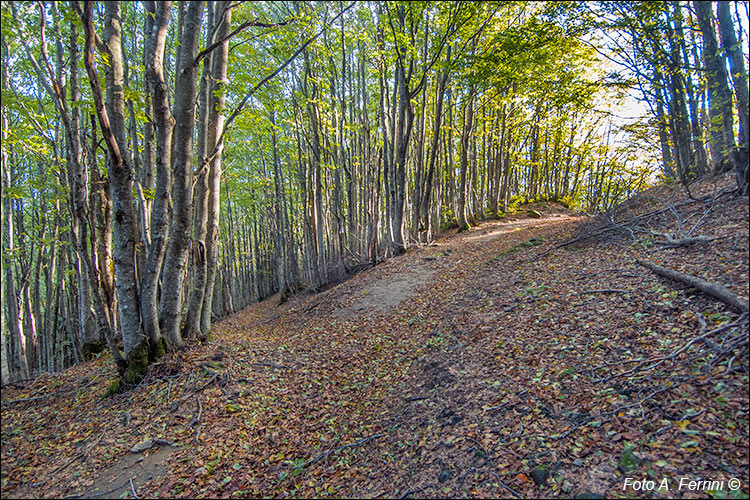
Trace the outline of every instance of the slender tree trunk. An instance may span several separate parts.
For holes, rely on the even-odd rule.
[[[737,38],[735,28],[730,11],[730,1],[718,1],[718,19],[722,45],[729,63],[739,119],[739,146],[747,149],[750,143],[748,137],[750,131],[748,105],[748,76],[745,64],[745,58],[743,54],[743,45]]]
[[[205,337],[210,332],[213,300],[218,260],[218,245],[220,214],[220,195],[222,167],[223,141],[210,163],[208,172],[209,182],[209,189],[208,212],[206,246],[206,281],[201,320],[201,332]],[[209,144],[214,144],[210,150],[216,149],[219,131],[224,128],[224,113],[226,92],[229,43],[227,39],[214,53],[212,63],[212,86],[209,125]],[[220,2],[217,8],[217,13],[223,13],[223,19],[220,23],[220,28],[217,33],[217,39],[223,39],[230,31],[232,20],[232,10],[228,1]]]
[[[145,60],[146,80],[153,112],[153,126],[155,137],[155,167],[156,173],[154,197],[151,219],[151,243],[141,285],[141,309],[144,331],[148,338],[153,357],[159,357],[166,351],[159,324],[158,303],[158,289],[162,266],[166,250],[168,230],[171,219],[170,207],[172,135],[174,123],[169,106],[166,80],[164,74],[164,59],[165,43],[172,2],[158,2],[146,1],[147,24],[150,28],[146,42]]]
[[[108,89],[106,107],[102,94],[94,61],[94,33],[91,2],[85,2],[83,21],[86,34],[86,53],[84,59],[88,73],[100,126],[109,152],[108,170],[113,196],[114,267],[117,278],[116,284],[123,343],[128,369],[124,376],[125,382],[131,384],[139,382],[145,374],[148,361],[148,341],[142,329],[135,263],[137,259],[136,250],[139,239],[132,195],[133,184],[132,171],[127,162],[125,135],[125,107],[123,89],[123,72],[121,52],[121,7],[119,2],[106,3],[104,40],[109,54],[109,63],[106,79]]]
[[[174,106],[173,159],[172,169],[174,182],[172,190],[173,214],[164,264],[164,273],[159,317],[161,329],[170,350],[176,350],[182,347],[183,343],[180,329],[182,316],[183,287],[187,271],[190,232],[192,220],[193,146],[194,103],[197,97],[197,65],[192,64],[197,55],[204,1],[191,1],[188,6],[180,44]]]
[[[694,1],[693,4],[703,38],[704,46],[703,53],[709,97],[710,137],[709,146],[715,170],[725,168],[724,160],[734,148],[735,144],[734,140],[732,102],[732,94],[728,85],[728,78],[724,60],[719,51],[715,30],[712,21],[712,10],[713,2]],[[747,114],[747,108],[743,111]]]

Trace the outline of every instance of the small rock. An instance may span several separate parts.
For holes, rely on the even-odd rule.
[[[451,417],[450,422],[451,425],[455,425],[456,424],[462,420],[462,417],[458,415],[455,415]]]
[[[549,476],[549,467],[545,465],[541,465],[543,466],[538,466],[531,470],[530,476],[538,486],[544,486]]]
[[[619,471],[624,474],[634,470],[637,466],[641,464],[642,460],[634,455],[633,451],[627,448],[622,454],[619,461],[618,468]]]
[[[452,472],[448,470],[445,470],[440,473],[438,477],[438,482],[443,483],[448,480],[452,477]]]
[[[583,466],[583,461],[579,458],[578,458],[573,461],[573,465],[580,467]]]
[[[132,453],[140,453],[145,451],[153,447],[154,446],[154,442],[150,439],[146,439],[132,447],[130,451]]]
[[[541,213],[538,212],[538,211],[531,209],[527,211],[527,213],[530,217],[535,218],[537,219],[542,217]]]
[[[573,485],[568,481],[566,480],[562,482],[561,489],[564,493],[569,493],[572,491],[573,487]]]

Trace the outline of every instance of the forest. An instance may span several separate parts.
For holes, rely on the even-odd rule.
[[[471,244],[487,224],[512,220],[520,213],[545,221],[551,206],[570,216],[611,222],[626,203],[655,187],[687,192],[687,202],[669,201],[679,232],[640,231],[666,238],[670,252],[734,235],[696,236],[722,196],[748,204],[748,3],[739,1],[601,2],[454,1],[94,2],[2,1],[2,308],[2,385],[20,387],[98,362],[110,372],[99,396],[124,397],[149,383],[162,368],[203,346],[224,346],[215,333],[259,304],[284,312],[309,299],[308,313],[355,277],[394,266],[439,245],[448,234]],[[675,210],[705,195],[699,185],[720,178],[727,187],[694,219]],[[727,259],[742,276],[734,299],[743,315],[731,325],[746,329],[747,256]],[[721,360],[743,361],[747,380],[747,340],[720,344]],[[502,255],[546,244],[542,235]],[[418,265],[397,271],[422,284]],[[380,305],[373,301],[348,311],[354,317]],[[732,235],[748,229],[746,214]]]

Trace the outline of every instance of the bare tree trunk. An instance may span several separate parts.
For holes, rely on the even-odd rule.
[[[165,43],[172,2],[156,2],[150,1],[146,3],[147,17],[147,26],[151,24],[146,43],[145,60],[146,79],[153,109],[153,124],[156,148],[155,161],[156,174],[154,200],[151,217],[151,243],[141,285],[141,309],[144,331],[148,338],[153,357],[159,357],[164,353],[165,347],[159,324],[158,307],[158,289],[162,266],[166,250],[168,229],[171,218],[170,203],[172,134],[174,123],[169,106],[167,88],[164,73],[164,59]]]
[[[443,104],[446,86],[449,75],[448,70],[443,70],[438,77],[438,83],[436,93],[435,116],[434,115],[433,136],[428,153],[429,157],[428,164],[428,168],[424,185],[424,190],[419,200],[420,204],[418,208],[420,224],[423,224],[427,232],[428,238],[431,234],[429,211],[432,190],[438,152],[440,133],[442,125]],[[449,64],[451,55],[451,47],[449,46],[447,50],[446,60]]]
[[[197,65],[192,64],[196,58],[201,29],[201,23],[204,1],[190,1],[185,18],[185,23],[180,41],[174,109],[175,126],[173,136],[173,169],[174,181],[172,190],[173,208],[173,216],[164,264],[164,274],[160,310],[160,325],[169,349],[176,350],[182,347],[183,343],[180,329],[183,289],[187,268],[192,218],[193,146],[194,105],[197,95]]]
[[[139,382],[145,374],[148,362],[148,342],[142,328],[136,271],[136,250],[139,240],[135,210],[132,197],[133,173],[127,162],[127,153],[125,149],[125,107],[123,89],[123,72],[121,52],[121,7],[119,2],[106,3],[104,39],[109,55],[109,65],[106,73],[107,93],[106,109],[94,62],[94,33],[91,2],[86,2],[83,14],[83,22],[86,34],[86,51],[84,60],[88,73],[100,126],[109,152],[108,167],[113,196],[114,267],[117,278],[116,286],[119,304],[119,312],[123,343],[128,369],[124,376],[125,382],[131,384]]]
[[[222,165],[223,142],[218,145],[219,149],[211,160],[208,173],[209,183],[208,215],[206,245],[206,280],[204,298],[202,306],[201,331],[204,336],[210,332],[213,300],[217,270],[218,254],[218,244],[220,213],[220,197]],[[212,64],[212,85],[209,127],[209,150],[216,149],[218,132],[224,128],[224,117],[223,112],[225,105],[229,41],[227,40],[214,52]],[[223,21],[218,21],[220,25],[216,38],[223,39],[230,31],[232,20],[232,11],[229,7],[231,2],[219,2],[217,13],[223,13]]]
[[[716,35],[712,21],[712,8],[713,2],[694,1],[693,4],[704,41],[703,57],[705,65],[709,99],[710,137],[709,147],[715,170],[723,169],[725,164],[724,160],[734,148],[735,144],[734,140],[732,102],[732,94],[728,85],[728,78],[724,60],[719,51]],[[747,107],[743,112],[747,114]]]
[[[204,59],[199,91],[198,117],[196,134],[197,138],[197,145],[196,150],[199,161],[199,168],[194,182],[193,205],[193,229],[191,263],[192,272],[190,282],[187,287],[189,291],[183,334],[184,339],[201,338],[208,332],[201,332],[200,325],[204,295],[206,288],[206,237],[208,217],[209,180],[207,164],[207,151],[213,151],[215,139],[209,144],[209,135],[216,136],[216,130],[209,131],[210,107],[212,87],[212,71],[211,64],[214,53],[210,52]],[[208,17],[207,28],[209,32],[215,33],[214,16],[215,3],[209,3],[208,8]],[[207,45],[213,44],[215,38],[211,37],[207,41]]]
[[[471,228],[467,219],[467,202],[466,198],[467,190],[467,176],[469,164],[468,157],[468,150],[470,146],[470,138],[473,131],[474,107],[473,109],[474,89],[471,89],[467,97],[468,101],[464,109],[464,120],[461,138],[460,182],[458,197],[458,206],[457,215],[460,232]]]
[[[737,38],[734,24],[731,17],[729,1],[718,1],[718,10],[719,29],[721,36],[722,47],[725,51],[730,67],[740,126],[739,131],[739,146],[747,149],[750,143],[748,137],[750,130],[748,111],[748,75],[745,66],[745,58],[743,54],[743,45]]]

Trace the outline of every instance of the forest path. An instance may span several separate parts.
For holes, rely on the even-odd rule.
[[[680,364],[635,380],[602,378],[624,368],[616,363],[661,355],[693,338],[700,329],[694,313],[700,311],[712,327],[737,317],[722,304],[664,281],[633,262],[644,257],[726,284],[737,293],[747,293],[748,202],[727,197],[706,219],[706,234],[723,237],[709,246],[660,251],[656,256],[628,239],[608,238],[567,246],[542,257],[543,252],[586,229],[584,221],[553,205],[537,205],[539,220],[524,212],[481,224],[464,233],[450,232],[432,245],[414,248],[319,294],[298,294],[281,306],[274,296],[217,323],[209,341],[161,359],[138,389],[101,399],[115,372],[105,357],[3,392],[2,447],[3,497],[80,497],[112,491],[131,498],[130,477],[138,497],[482,497],[612,495],[622,491],[621,459],[633,450],[631,477],[645,477],[647,467],[672,477],[740,478],[746,486],[746,370],[697,380]],[[147,439],[162,439],[176,444],[131,455],[131,448]],[[640,211],[653,210],[653,202],[645,197]],[[653,229],[666,230],[668,214]],[[615,368],[594,369],[612,362]]]

